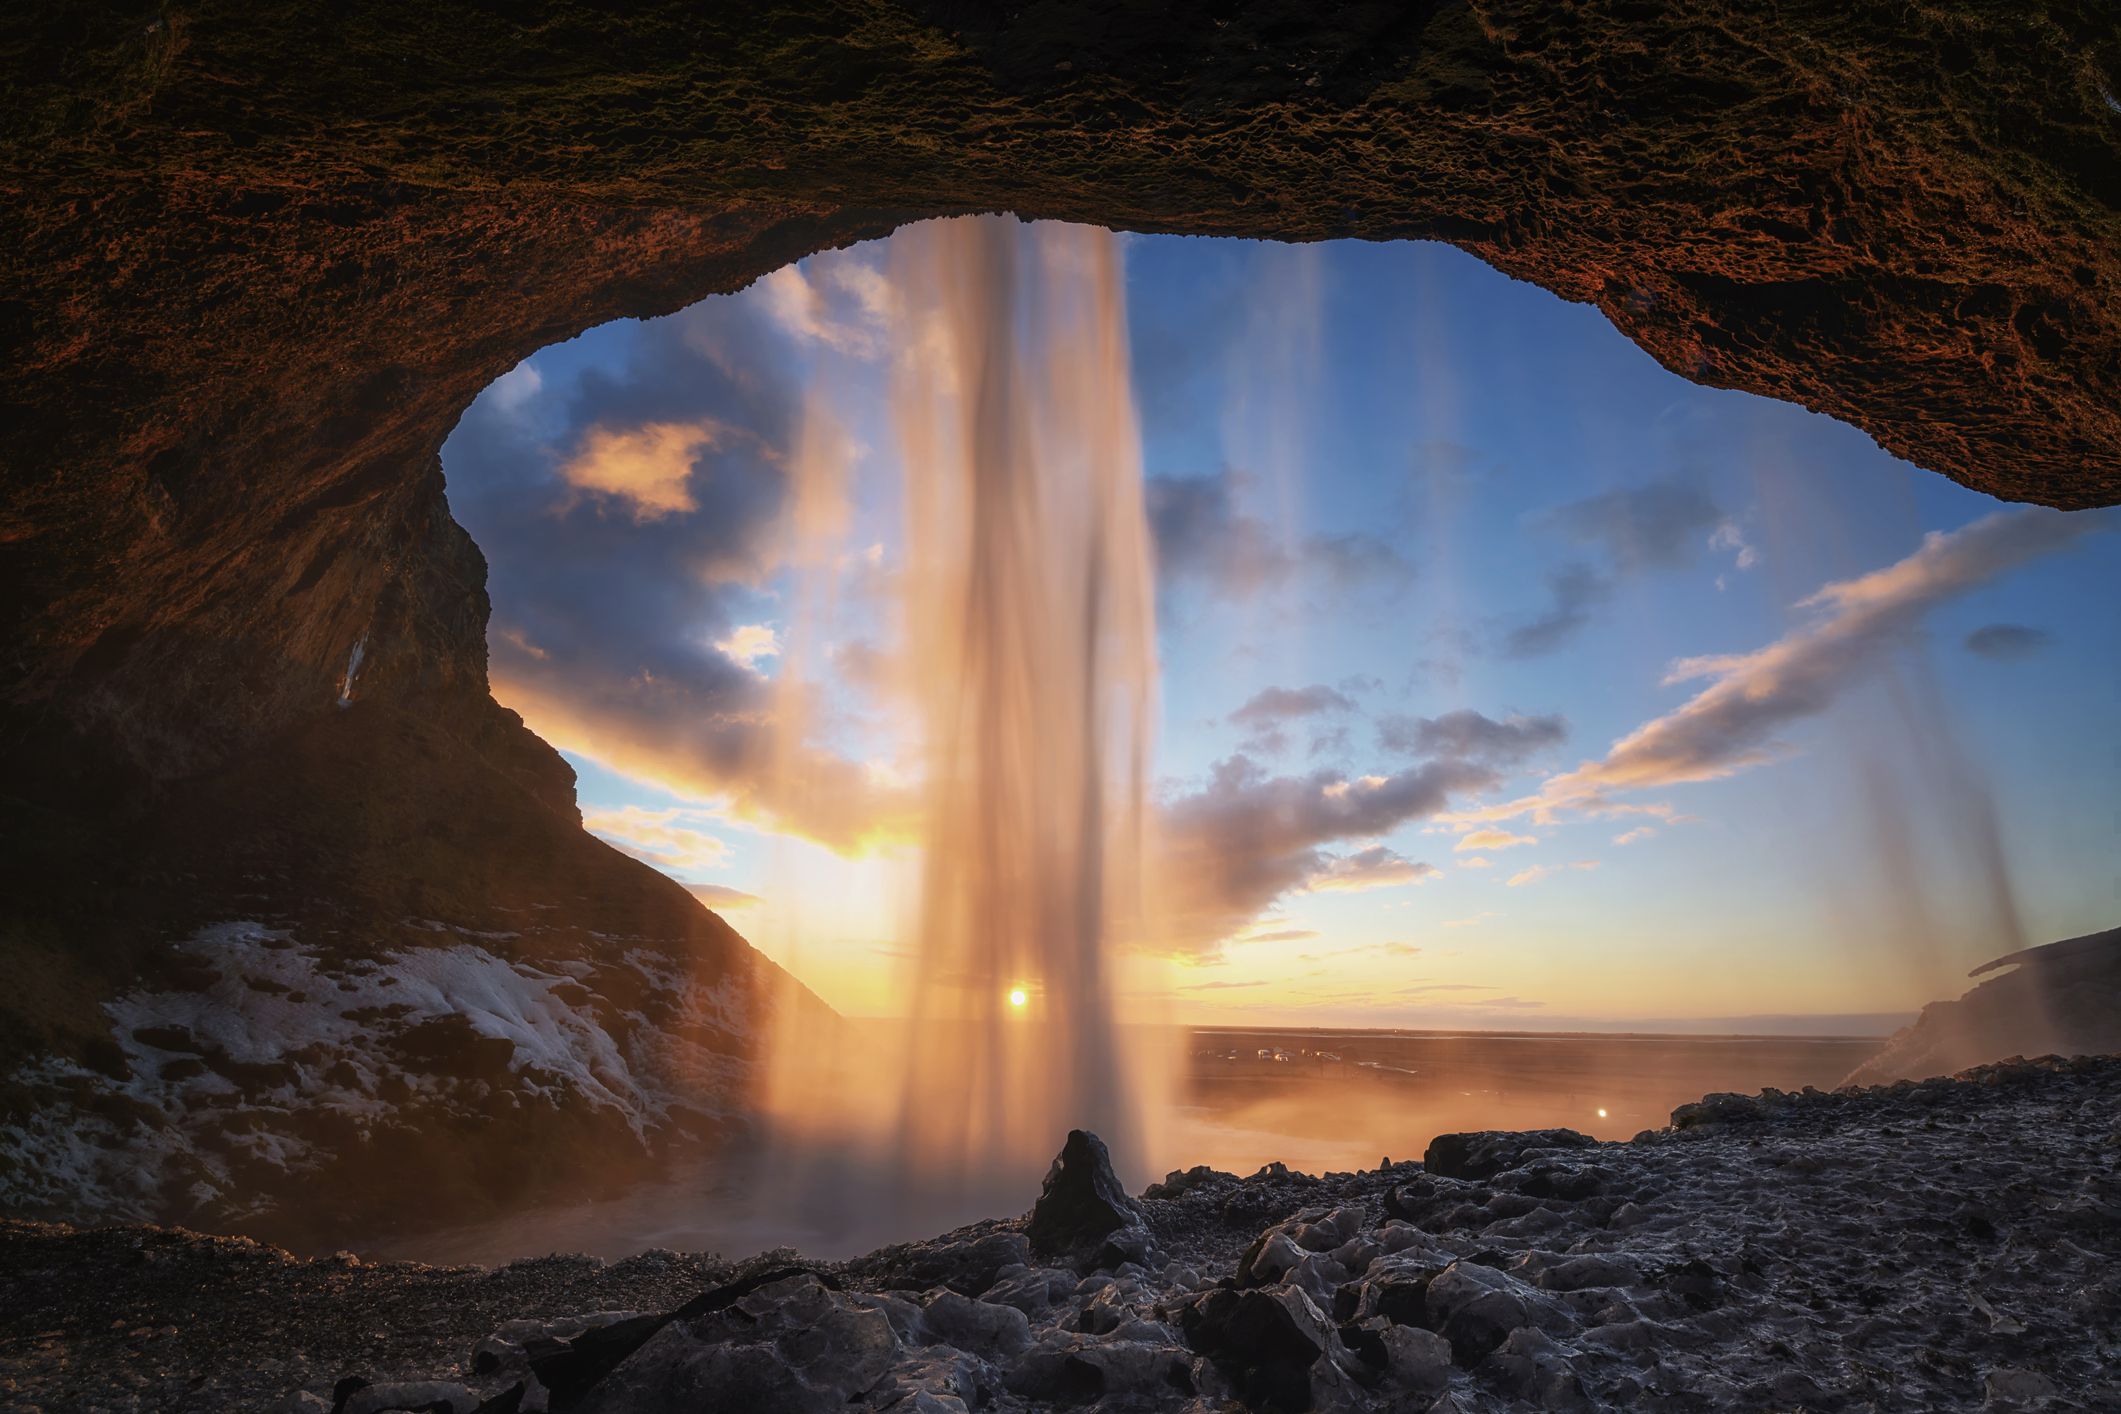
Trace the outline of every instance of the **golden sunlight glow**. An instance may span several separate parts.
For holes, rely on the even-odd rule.
[[[1604,1119],[1608,1117],[1608,1110],[1601,1106],[1597,1111],[1598,1118]]]
[[[1027,1005],[1028,994],[1025,988],[1018,987],[1011,990],[1008,994],[1008,1000],[1011,1007],[1021,1009]]]

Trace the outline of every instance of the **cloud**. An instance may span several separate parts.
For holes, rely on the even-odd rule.
[[[1518,846],[1538,844],[1537,837],[1514,834],[1502,829],[1488,828],[1475,830],[1461,837],[1453,846],[1455,852],[1465,852],[1483,849],[1502,850]]]
[[[701,819],[700,812],[677,808],[655,811],[630,805],[614,810],[594,810],[583,812],[584,828],[627,853],[671,872],[686,874],[726,867],[731,850],[727,842],[683,822]]]
[[[1546,512],[1540,522],[1578,544],[1602,548],[1617,571],[1628,575],[1648,568],[1675,568],[1689,563],[1697,547],[1705,543],[1704,534],[1730,524],[1715,503],[1695,485],[1671,479],[1663,479],[1573,502]]]
[[[1726,519],[1719,524],[1709,537],[1708,546],[1714,550],[1728,550],[1734,552],[1734,566],[1744,572],[1755,568],[1759,561],[1758,551],[1746,540],[1740,527],[1735,521]]]
[[[1409,860],[1385,846],[1373,845],[1352,854],[1330,858],[1307,878],[1304,886],[1311,892],[1357,892],[1417,883],[1440,872],[1433,865]]]
[[[1544,655],[1565,645],[1590,622],[1593,609],[1612,597],[1613,581],[1587,564],[1571,562],[1548,574],[1551,605],[1545,613],[1509,631],[1504,640],[1504,653],[1514,659]]]
[[[706,301],[669,318],[616,328],[603,337],[598,358],[567,373],[543,371],[536,422],[513,416],[491,392],[473,403],[443,451],[451,510],[477,541],[488,563],[490,677],[495,695],[552,744],[686,795],[727,801],[732,814],[848,849],[906,832],[915,804],[906,790],[857,761],[788,737],[779,726],[780,685],[757,673],[762,579],[784,552],[804,448],[804,401],[789,339],[750,295]]]
[[[1310,940],[1320,935],[1314,930],[1294,929],[1286,929],[1260,933],[1248,933],[1241,940],[1248,943],[1266,943]]]
[[[754,288],[768,316],[791,336],[861,358],[876,358],[885,351],[884,322],[897,311],[896,297],[887,276],[864,259],[842,253],[829,253],[777,270],[762,278]]]
[[[1325,685],[1315,685],[1296,689],[1271,686],[1258,693],[1230,714],[1229,720],[1240,725],[1255,726],[1270,725],[1296,718],[1330,712],[1354,710],[1355,703],[1343,693]]]
[[[1591,871],[1598,867],[1598,861],[1577,861],[1565,865],[1557,864],[1531,866],[1506,879],[1506,886],[1514,888],[1530,885],[1548,877],[1567,871]]]
[[[1463,918],[1442,921],[1441,927],[1456,929],[1477,926],[1486,920],[1498,916],[1493,910],[1485,910]]]
[[[1356,704],[1344,694],[1323,684],[1300,688],[1270,687],[1262,690],[1229,715],[1229,721],[1249,729],[1244,749],[1266,753],[1278,753],[1288,746],[1285,724],[1307,717],[1354,710]],[[1321,733],[1313,738],[1311,754],[1315,756],[1346,742],[1345,730]]]
[[[562,478],[578,489],[629,503],[634,519],[642,522],[698,509],[689,487],[697,454],[715,443],[717,429],[706,423],[651,422],[623,432],[600,426],[586,429],[578,452],[559,469]]]
[[[718,911],[751,907],[761,902],[757,895],[726,886],[708,883],[688,882],[683,886],[705,906]]]
[[[1625,846],[1654,837],[1657,833],[1656,827],[1640,826],[1613,837],[1612,843],[1618,846]]]
[[[1493,867],[1492,861],[1484,857],[1477,856],[1457,861],[1457,867],[1464,869],[1484,869]]]
[[[1976,655],[1995,660],[2006,660],[2026,657],[2046,647],[2052,640],[2052,635],[2044,630],[2028,626],[2004,623],[1994,623],[1977,628],[1965,638],[1965,648]]]
[[[1333,770],[1298,776],[1269,776],[1241,753],[1216,764],[1204,788],[1164,801],[1159,817],[1161,855],[1156,872],[1164,946],[1184,951],[1205,949],[1230,936],[1280,896],[1325,882],[1327,887],[1399,875],[1391,882],[1408,882],[1424,868],[1371,845],[1353,855],[1336,857],[1324,847],[1342,840],[1373,840],[1406,822],[1438,813],[1455,794],[1490,788],[1498,779],[1490,769],[1470,762],[1428,762],[1388,776],[1349,777]]]
[[[1541,656],[1565,646],[1591,622],[1594,610],[1611,598],[1618,582],[1652,570],[1685,567],[1703,545],[1737,550],[1739,567],[1748,569],[1758,557],[1744,544],[1739,529],[1699,487],[1673,479],[1663,479],[1565,504],[1538,517],[1537,525],[1579,546],[1600,550],[1609,568],[1602,570],[1581,560],[1567,563],[1548,574],[1550,606],[1540,615],[1508,631],[1501,650],[1513,659]]]
[[[1540,820],[1567,806],[1595,813],[1659,813],[1658,808],[1622,806],[1607,800],[1607,793],[1721,779],[1786,753],[1779,730],[1831,708],[1838,695],[1912,635],[1933,608],[2041,556],[2053,553],[2115,522],[2102,512],[2063,512],[2027,506],[1998,512],[1949,533],[1931,532],[1916,551],[1887,568],[1827,585],[1797,606],[1812,612],[1812,621],[1755,652],[1681,659],[1666,673],[1667,684],[1708,679],[1711,684],[1674,711],[1646,723],[1615,743],[1604,757],[1548,779],[1536,795],[1455,815],[1457,822],[1498,821],[1529,815]]]
[[[518,416],[525,412],[536,400],[543,387],[544,381],[542,374],[531,359],[525,359],[514,368],[490,385],[483,396],[490,398],[499,411],[512,416]]]
[[[1144,483],[1145,505],[1156,549],[1159,578],[1170,584],[1189,582],[1242,598],[1308,576],[1339,592],[1411,578],[1414,569],[1397,550],[1376,536],[1358,532],[1308,536],[1291,543],[1239,503],[1250,480],[1241,472],[1226,470],[1210,474],[1153,476]]]
[[[755,671],[758,658],[779,656],[782,650],[776,630],[767,624],[747,624],[737,626],[726,636],[715,641],[713,646],[727,658]]]
[[[1513,715],[1499,722],[1473,710],[1459,709],[1435,718],[1395,716],[1378,719],[1377,734],[1380,747],[1397,753],[1424,756],[1444,756],[1480,760],[1499,765],[1515,763],[1545,747],[1559,744],[1567,737],[1567,722],[1559,715],[1537,716]]]

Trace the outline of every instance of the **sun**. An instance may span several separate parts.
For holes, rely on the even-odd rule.
[[[1028,1000],[1028,994],[1025,988],[1018,987],[1012,989],[1008,994],[1008,1001],[1011,1007],[1020,1009],[1026,1007]]]

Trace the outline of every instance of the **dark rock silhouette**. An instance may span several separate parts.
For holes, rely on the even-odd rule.
[[[1030,1215],[1026,1230],[1033,1252],[1048,1257],[1080,1257],[1094,1255],[1125,1231],[1144,1227],[1145,1215],[1141,1204],[1128,1193],[1112,1168],[1109,1152],[1100,1137],[1085,1130],[1072,1130],[1044,1180],[1042,1191]]]
[[[1529,1153],[1540,1150],[1589,1148],[1597,1142],[1590,1136],[1565,1128],[1526,1131],[1487,1131],[1444,1134],[1433,1139],[1425,1151],[1423,1166],[1426,1172],[1435,1177],[1478,1180],[1490,1178],[1508,1169],[1519,1167]]]
[[[1968,975],[1975,978],[2002,971],[1956,1000],[1932,1003],[1923,1009],[1916,1021],[1891,1037],[1879,1054],[1852,1072],[1845,1083],[1863,1085],[1944,1075],[2012,1056],[2103,1054],[2121,1053],[2121,928],[2018,951],[1983,964]]]

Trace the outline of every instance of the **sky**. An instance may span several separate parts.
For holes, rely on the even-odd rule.
[[[2121,519],[2005,505],[1890,457],[1855,429],[1787,404],[1693,385],[1659,367],[1602,318],[1438,244],[1339,242],[1303,247],[1197,238],[1123,236],[1128,344],[1155,561],[1159,713],[1150,785],[1158,872],[1184,903],[1129,951],[1121,986],[1136,1015],[1209,1024],[1876,1031],[1965,986],[1964,973],[1993,955],[2121,923]],[[901,1003],[919,878],[919,755],[893,674],[904,532],[891,363],[919,318],[896,285],[889,241],[823,254],[662,320],[612,322],[525,360],[471,406],[442,452],[452,509],[489,558],[493,690],[574,765],[587,827],[679,880],[843,1012],[886,1015]]]

